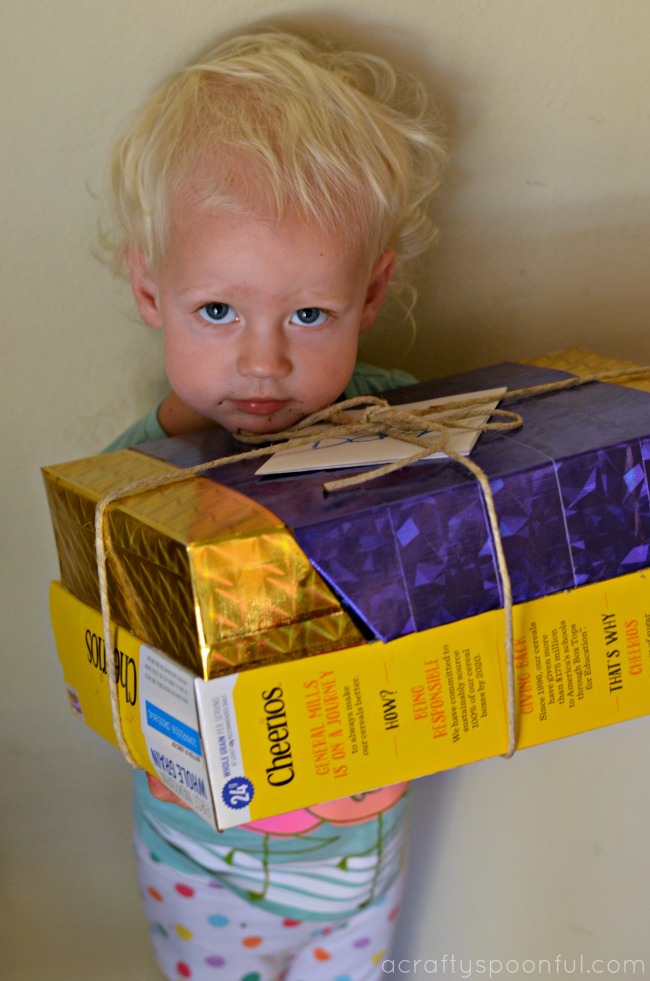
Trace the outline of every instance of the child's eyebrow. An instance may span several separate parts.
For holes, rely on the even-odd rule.
[[[291,294],[287,295],[287,303],[297,303],[297,309],[314,306],[345,306],[352,302],[354,298],[351,290],[349,294],[338,294],[331,292],[326,292],[316,287],[312,289],[307,285],[297,287]],[[255,294],[256,290],[255,286],[247,284],[203,284],[197,283],[178,289],[178,295],[182,297],[195,295],[200,296],[218,296],[226,300],[230,297],[234,300],[239,297],[247,297]]]
[[[241,287],[230,284],[226,285],[217,284],[217,285],[199,282],[178,288],[178,295],[183,296],[195,293],[211,293],[223,291],[230,292],[234,290],[238,292],[242,291]],[[244,291],[250,291],[250,288],[244,287]]]

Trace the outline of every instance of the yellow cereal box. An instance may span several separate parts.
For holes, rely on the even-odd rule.
[[[206,680],[120,628],[115,641],[121,719],[125,739],[136,762],[155,775],[214,826],[221,829],[505,753],[509,745],[503,611],[494,611],[385,643],[371,643]],[[650,709],[650,574],[647,570],[520,604],[514,608],[516,743],[517,750],[649,713]],[[52,618],[72,711],[114,744],[100,614],[55,583],[52,588]]]

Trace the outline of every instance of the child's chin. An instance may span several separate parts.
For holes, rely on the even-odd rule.
[[[267,436],[272,443],[274,435],[291,427],[294,423],[290,422],[284,423],[272,420],[268,421],[252,420],[239,426],[237,431],[251,433],[258,436]]]
[[[268,435],[270,439],[275,434],[288,429],[295,425],[304,416],[287,412],[280,412],[269,415],[247,415],[240,420],[238,428],[239,430],[253,433],[257,435]]]

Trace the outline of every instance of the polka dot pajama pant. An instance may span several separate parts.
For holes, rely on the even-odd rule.
[[[326,921],[293,919],[259,909],[209,877],[180,872],[152,858],[149,852],[139,841],[135,846],[138,876],[156,957],[165,977],[171,981],[350,981],[378,981],[386,976],[381,969],[382,962],[390,955],[390,945],[396,924],[402,885],[401,877],[382,899],[348,919]]]

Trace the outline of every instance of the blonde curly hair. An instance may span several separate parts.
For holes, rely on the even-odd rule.
[[[266,30],[230,39],[159,88],[133,119],[114,148],[110,163],[110,201],[112,220],[103,240],[115,270],[124,273],[127,248],[140,248],[150,269],[155,268],[164,252],[172,195],[198,179],[203,205],[243,210],[262,207],[277,219],[288,213],[300,215],[334,236],[364,236],[372,261],[386,247],[396,250],[398,265],[424,252],[436,234],[428,205],[442,178],[446,156],[441,128],[424,87],[416,79],[398,74],[385,60],[367,53],[341,50],[280,31]]]

